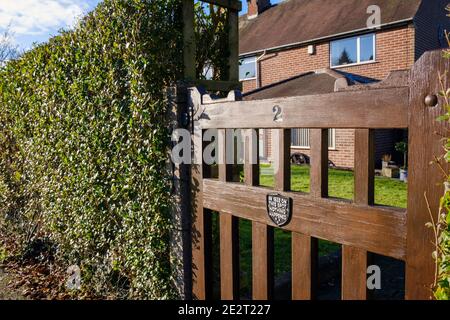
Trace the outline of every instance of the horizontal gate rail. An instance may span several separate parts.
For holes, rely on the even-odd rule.
[[[335,128],[366,128],[379,129],[408,128],[408,121],[409,89],[405,86],[395,88],[378,89],[358,91],[341,92],[326,94],[261,100],[230,102],[206,105],[202,110],[198,123],[202,129],[215,128],[231,128],[235,129],[242,128],[327,128],[331,126]],[[281,121],[274,121],[277,116]],[[282,110],[278,115],[276,110]]]
[[[293,192],[279,192],[284,196],[291,197],[293,201],[293,216],[291,222],[282,229],[360,248],[394,258],[404,260],[406,247],[406,211],[402,209],[379,206],[359,206],[344,200],[322,199],[313,199],[309,195]],[[276,226],[267,216],[265,198],[270,189],[263,187],[252,187],[237,183],[226,183],[211,179],[203,179],[203,207],[211,210],[223,212],[242,218],[263,223],[270,226]]]

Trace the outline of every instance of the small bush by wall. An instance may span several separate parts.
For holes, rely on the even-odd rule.
[[[50,243],[50,254],[63,266],[77,265],[81,268],[82,283],[78,296],[166,299],[176,297],[172,286],[169,253],[169,235],[171,229],[169,179],[167,172],[167,150],[169,137],[163,89],[182,77],[182,26],[180,0],[105,0],[97,9],[82,20],[75,31],[62,34],[28,52],[18,60],[8,63],[0,72],[0,228],[3,238],[15,238],[18,249],[25,251],[38,238]]]

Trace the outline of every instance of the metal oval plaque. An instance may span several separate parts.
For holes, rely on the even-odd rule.
[[[277,226],[281,227],[286,225],[290,222],[292,215],[292,198],[285,197],[279,194],[268,194],[266,199],[267,207],[267,211],[270,218]]]

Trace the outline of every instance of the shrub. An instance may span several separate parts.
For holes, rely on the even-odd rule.
[[[164,88],[183,76],[181,0],[106,0],[84,19],[73,32],[63,32],[58,36],[26,53],[18,60],[10,62],[0,70],[0,215],[0,228],[3,237],[14,236],[23,253],[39,238],[54,244],[56,261],[66,267],[77,265],[81,268],[82,288],[77,296],[166,299],[176,297],[172,285],[169,251],[169,237],[171,229],[170,204],[170,177],[167,172],[167,152],[169,137]],[[221,47],[205,43],[213,51]]]
[[[450,136],[444,140],[444,147],[445,153],[442,157],[437,157],[435,162],[446,175],[446,181],[444,181],[445,191],[440,201],[438,217],[438,221],[434,221],[432,213],[430,213],[432,221],[433,222],[426,224],[434,230],[436,250],[432,253],[436,263],[435,277],[435,281],[433,285],[434,297],[438,300],[450,300],[450,213],[450,177],[446,172],[444,163],[450,163]],[[441,90],[440,94],[444,102],[444,114],[440,116],[438,120],[450,122],[450,89],[444,79],[445,75],[440,75],[441,79]],[[444,57],[450,60],[450,49],[444,50]],[[450,46],[450,33],[446,32],[447,39]],[[448,5],[446,10],[450,12],[450,5]]]

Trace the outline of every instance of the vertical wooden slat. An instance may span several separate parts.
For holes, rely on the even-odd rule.
[[[373,205],[374,201],[374,153],[375,149],[374,142],[374,131],[367,129],[355,129],[355,170],[354,174],[355,178],[354,183],[354,202],[359,205]],[[342,300],[363,300],[367,299],[367,271],[368,255],[367,251],[354,247],[344,246],[342,248]]]
[[[437,121],[436,117],[444,113],[442,99],[437,106],[427,106],[424,102],[426,95],[437,95],[440,90],[439,76],[441,76],[446,89],[450,83],[450,61],[444,58],[441,51],[426,52],[412,68],[410,78],[409,141],[408,196],[407,231],[406,288],[405,295],[406,299],[413,300],[419,299],[423,300],[430,299],[432,294],[430,288],[434,281],[435,265],[431,255],[435,249],[433,244],[434,240],[432,231],[423,226],[432,220],[427,205],[425,195],[427,196],[432,214],[436,222],[439,211],[439,198],[444,194],[443,177],[438,166],[430,164],[434,156],[440,157],[444,152],[442,146],[442,137],[447,137],[449,128],[448,121]],[[447,173],[449,169],[448,164],[443,161],[443,168]]]
[[[365,300],[367,297],[366,270],[367,272],[367,251],[358,248],[342,245],[342,300]]]
[[[238,218],[226,213],[220,212],[220,258],[221,300],[235,300],[239,298],[239,222]],[[232,181],[233,177],[232,172],[233,165],[227,162],[227,151],[230,151],[229,148],[234,148],[233,144],[230,144],[229,139],[233,136],[227,135],[227,130],[221,129],[218,132],[219,171],[219,180],[225,182]]]
[[[252,283],[253,299],[260,300],[267,300],[272,298],[273,294],[273,228],[261,223],[252,222],[252,261],[253,275]],[[249,129],[245,134],[244,182],[248,185],[255,186],[259,185],[259,173],[260,169],[259,164],[259,135],[257,130]]]
[[[195,40],[194,17],[194,0],[183,0],[183,49],[184,71],[184,75],[185,79],[194,80],[196,79],[196,66],[195,62],[196,58],[196,45]]]
[[[275,190],[280,191],[286,191],[290,190],[291,186],[291,163],[290,159],[291,139],[291,129],[276,129],[272,130],[273,138],[273,147],[272,147],[275,157]]]
[[[234,10],[228,9],[229,46],[229,54],[230,52],[229,61],[229,81],[239,81],[239,31],[238,12]]]
[[[292,235],[292,300],[309,300],[314,299],[316,294],[318,274],[317,270],[318,256],[318,242],[316,238],[293,232]]]
[[[258,186],[260,178],[259,175],[260,170],[259,157],[258,153],[259,151],[259,131],[255,129],[248,129],[244,136],[245,141],[244,148],[244,181],[246,185],[253,186]]]
[[[293,232],[292,237],[292,298],[295,300],[309,300],[315,298],[318,282],[318,239]],[[310,195],[314,198],[328,197],[328,129],[310,129],[311,160],[310,181]]]
[[[311,129],[310,132],[311,158],[310,183],[310,195],[315,198],[328,197],[328,139],[329,129]]]
[[[374,153],[375,149],[374,142],[374,130],[364,129],[355,129],[355,164],[354,168],[355,172],[355,190],[354,201],[356,204],[367,205],[374,205],[374,184],[375,162],[375,158]]]
[[[252,267],[253,271],[252,288],[253,300],[267,300],[272,299],[273,295],[274,279],[273,242],[274,244],[274,229],[265,224],[253,221],[252,226]]]
[[[218,154],[219,180],[225,182],[232,181],[233,177],[233,164],[234,158],[229,155],[227,157],[227,152],[234,152],[229,148],[235,148],[230,139],[231,130],[219,129],[217,133],[218,135],[217,140],[218,138],[217,148]],[[227,135],[229,136],[227,139]]]
[[[229,214],[220,213],[220,258],[221,264],[220,268],[221,292],[221,300],[235,300],[239,299],[239,224],[239,220],[235,217]]]
[[[257,300],[264,300],[273,298],[274,276],[274,228],[258,222],[253,222],[252,234],[253,242],[253,298]],[[279,129],[281,130],[273,130],[273,142],[275,157],[275,189],[279,191],[286,191],[290,189],[290,143],[291,135],[290,130]]]
[[[192,288],[193,298],[201,300],[211,299],[212,295],[212,245],[211,222],[211,215],[209,210],[204,210],[203,205],[203,178],[208,178],[209,171],[201,162],[192,164],[191,182],[192,198],[193,200],[192,205],[192,275],[193,279]],[[193,142],[194,140],[194,153],[199,149],[203,150],[202,131],[199,127],[194,127]]]

